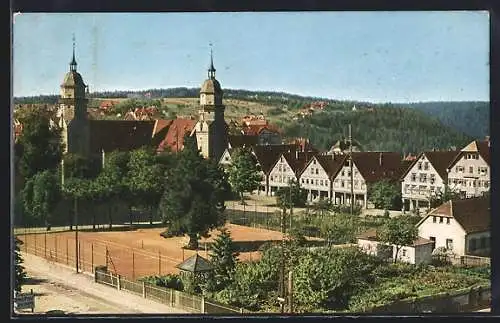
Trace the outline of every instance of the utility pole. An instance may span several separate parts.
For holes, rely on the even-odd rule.
[[[78,235],[78,218],[77,203],[77,199],[75,196],[74,203],[74,207],[75,235],[75,251],[76,269],[76,273],[79,273],[79,260]]]
[[[351,124],[349,124],[349,150],[350,170],[350,184],[351,190],[350,209],[351,217],[353,216],[354,212],[354,198],[353,179],[353,167],[352,148],[352,139]]]
[[[280,293],[281,301],[280,299],[281,307],[281,313],[284,313],[285,291],[285,261],[284,257],[285,241],[284,237],[285,233],[285,218],[286,206],[283,207],[281,226],[282,234],[281,259],[280,278],[281,281],[280,284]]]
[[[289,300],[288,298],[289,306],[289,313],[293,313],[293,271],[291,270],[289,271],[288,284],[288,292]]]

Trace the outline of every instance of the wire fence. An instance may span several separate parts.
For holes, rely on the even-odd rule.
[[[111,286],[120,290],[124,290],[154,301],[159,302],[168,306],[185,310],[191,313],[218,314],[226,313],[233,314],[250,313],[244,309],[222,304],[212,301],[205,300],[204,296],[195,295],[163,287],[155,286],[145,282],[130,281],[120,275],[110,272],[95,270],[95,282]]]
[[[164,254],[159,250],[157,251],[142,249],[143,245],[136,248],[130,248],[121,244],[108,241],[99,241],[98,239],[88,240],[79,237],[77,246],[75,235],[50,233],[45,232],[37,234],[21,234],[17,236],[23,243],[21,250],[49,260],[70,266],[76,267],[78,258],[78,263],[79,271],[93,273],[96,266],[106,266],[110,272],[119,273],[123,276],[134,280],[139,277],[155,275],[162,276],[162,275],[178,273],[178,269],[174,267],[186,258],[181,250],[181,259]]]

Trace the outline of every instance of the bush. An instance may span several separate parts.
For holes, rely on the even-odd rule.
[[[160,233],[160,237],[161,236],[164,238],[169,238],[183,236],[184,234],[182,232],[178,231],[170,231],[170,229],[168,229]]]

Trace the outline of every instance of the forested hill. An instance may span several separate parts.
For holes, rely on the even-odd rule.
[[[404,108],[393,108],[385,107],[369,110],[347,111],[343,113],[338,113],[326,111],[283,125],[286,135],[308,137],[314,145],[323,149],[329,149],[335,141],[347,136],[347,124],[352,124],[352,137],[361,144],[363,151],[393,151],[417,154],[425,150],[440,149],[461,148],[474,139],[474,138],[444,125],[438,120],[429,117],[420,111]]]
[[[315,97],[308,97],[280,92],[224,89],[224,98],[229,99],[254,102],[271,107],[275,119],[281,119],[280,126],[284,128],[287,136],[309,136],[316,145],[326,149],[337,137],[341,137],[347,123],[352,121],[356,137],[370,150],[378,149],[404,151],[421,151],[421,149],[443,148],[451,145],[459,147],[475,138],[482,138],[489,133],[489,102],[430,102],[403,104],[376,104],[365,102],[333,100]],[[90,98],[137,98],[141,99],[174,98],[196,98],[199,94],[199,88],[186,88],[153,89],[134,91],[114,91],[90,93]],[[314,102],[326,102],[325,112],[320,112],[299,121],[291,121],[291,117]],[[19,104],[40,103],[54,104],[58,100],[58,95],[41,95],[43,96],[14,98],[14,102]],[[355,104],[357,111],[351,114],[351,109]],[[248,111],[248,113],[256,113],[260,111]]]
[[[489,123],[490,119],[489,117],[490,107],[488,102],[471,102],[435,102],[415,103],[404,105],[402,106],[405,107],[414,108],[440,120],[444,124],[474,137],[478,138],[482,138],[490,134]]]

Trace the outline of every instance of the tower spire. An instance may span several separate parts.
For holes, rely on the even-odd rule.
[[[75,36],[73,33],[72,40],[72,59],[70,63],[70,71],[75,71],[76,73],[77,62],[76,64],[75,53]]]
[[[208,77],[211,79],[215,79],[215,72],[216,70],[213,63],[213,58],[212,43],[209,44],[210,48],[210,66],[208,72]]]

